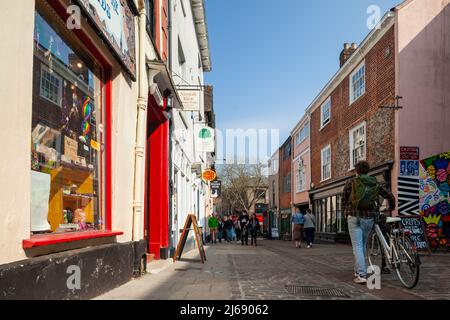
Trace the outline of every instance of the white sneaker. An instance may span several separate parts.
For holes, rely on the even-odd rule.
[[[312,247],[310,246],[309,244],[307,247],[308,249]]]
[[[358,277],[354,278],[353,282],[357,284],[365,284],[367,283],[367,279],[363,278],[364,277],[356,276]]]

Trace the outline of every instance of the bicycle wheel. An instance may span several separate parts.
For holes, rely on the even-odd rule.
[[[420,262],[417,250],[412,241],[408,236],[400,236],[397,240],[397,247],[398,256],[399,260],[395,268],[400,281],[406,288],[410,289],[414,288],[417,284],[419,279],[419,272]]]
[[[382,268],[383,250],[380,241],[376,232],[374,230],[369,236],[367,241],[366,248],[367,255],[369,263],[369,266],[377,266],[378,268]],[[372,270],[374,270],[373,267]]]

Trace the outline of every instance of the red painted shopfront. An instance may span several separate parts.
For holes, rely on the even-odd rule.
[[[166,108],[166,99],[164,99],[163,106],[159,106],[152,95],[150,95],[148,108],[146,166],[146,179],[145,183],[146,187],[145,208],[145,233],[148,244],[148,252],[154,255],[155,259],[167,258],[169,243],[168,233],[169,231],[169,164],[169,121],[165,114]]]

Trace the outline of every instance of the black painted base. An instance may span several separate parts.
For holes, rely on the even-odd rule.
[[[146,265],[145,252],[145,240],[140,242],[118,243],[108,244],[36,257],[0,266],[0,300],[5,299],[59,300],[66,299],[90,299],[113,289],[131,280],[133,276],[138,276],[145,272]]]

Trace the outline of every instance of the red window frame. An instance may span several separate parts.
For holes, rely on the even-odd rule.
[[[104,176],[105,180],[105,188],[104,192],[105,210],[106,230],[98,231],[76,232],[65,234],[36,235],[22,241],[22,245],[23,249],[29,249],[35,247],[39,247],[56,244],[96,238],[111,237],[124,234],[120,231],[112,231],[112,213],[111,209],[112,175],[112,143],[111,139],[112,115],[111,109],[112,103],[112,67],[86,33],[81,29],[74,29],[73,31],[76,36],[84,45],[90,53],[100,64],[103,70],[104,76],[102,89],[105,97],[105,125],[104,129],[106,134],[105,141],[105,172]],[[67,21],[70,16],[63,5],[59,0],[48,0],[48,4],[54,9],[57,14],[63,21]]]

